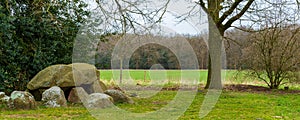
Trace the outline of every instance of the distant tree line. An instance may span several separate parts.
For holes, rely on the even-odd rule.
[[[137,49],[131,56],[129,63],[129,68],[132,69],[150,69],[152,65],[159,64],[160,64],[166,69],[185,69],[180,66],[179,61],[175,54],[168,48],[162,45],[156,44],[146,44]],[[97,68],[102,69],[111,69],[111,57],[113,49],[118,40],[118,37],[114,37],[110,36],[111,37],[108,41],[102,42],[100,42],[98,47],[98,51],[96,55],[96,59],[95,64]],[[207,55],[208,55],[205,41],[201,38],[195,37],[186,37],[186,38],[191,45],[194,50],[198,60],[200,69],[206,69],[207,67]],[[182,49],[182,52],[184,52],[184,48],[179,48],[184,46],[178,45],[178,49]],[[172,42],[172,38],[165,38],[170,40],[170,42]],[[190,58],[187,55],[186,59]],[[177,44],[175,43],[171,43],[175,45]]]
[[[178,59],[172,51],[166,47],[161,45],[155,44],[148,44],[144,45],[139,48],[133,53],[129,62],[129,68],[132,69],[150,69],[152,65],[156,64],[160,64],[166,69],[181,69]],[[111,56],[113,49],[119,38],[115,36],[110,36],[109,40],[100,42],[98,47],[98,51],[96,55],[96,59],[95,64],[98,69],[111,69]],[[208,57],[208,51],[206,42],[199,36],[184,35],[185,40],[187,40],[190,44],[192,48],[193,48],[198,60],[198,65],[200,69],[207,69]],[[173,38],[169,38],[171,43]],[[173,43],[174,45],[177,43]]]
[[[250,51],[254,51],[254,47],[250,50],[249,45],[251,45],[250,40],[256,34],[252,33],[243,31],[237,29],[233,29],[226,32],[226,39],[224,39],[224,42],[226,54],[226,68],[231,69],[242,70],[249,69],[253,66],[249,63],[254,60],[249,58],[253,56],[247,56]],[[148,44],[141,47],[135,51],[131,57],[129,67],[131,69],[150,69],[152,65],[156,64],[160,64],[166,69],[179,69],[181,68],[177,58],[171,50],[163,46],[156,44]],[[107,41],[103,41],[98,44],[98,51],[97,51],[95,64],[98,69],[111,69],[111,56],[113,49],[119,38],[115,36],[111,36]],[[192,47],[193,48],[198,60],[198,65],[200,69],[207,69],[208,63],[208,51],[206,43],[201,36],[185,35],[185,39],[189,42]],[[294,57],[298,57],[295,55],[298,53],[294,53]],[[172,39],[169,40],[172,42]]]

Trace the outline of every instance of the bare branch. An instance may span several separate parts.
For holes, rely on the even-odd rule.
[[[235,1],[227,11],[223,13],[224,14],[220,17],[219,22],[220,23],[222,23],[229,15],[233,13],[233,12],[237,7],[243,0],[235,0]]]
[[[231,27],[232,23],[241,18],[245,13],[254,1],[255,0],[249,0],[242,10],[241,11],[240,13],[234,16],[228,20],[224,26],[226,28],[227,28]]]
[[[119,0],[115,0],[116,3],[120,14],[121,14],[123,21],[122,20],[123,24],[122,22],[123,26],[123,32],[127,33],[126,32],[126,27],[127,25],[126,21],[126,17],[123,13],[123,11],[121,6],[119,2],[117,1]],[[131,25],[132,25],[132,24],[131,23]],[[134,27],[134,26],[133,25],[133,27]]]
[[[129,32],[138,33],[145,33],[145,31],[149,32],[152,30],[151,29],[155,28],[157,23],[160,23],[167,10],[168,5],[170,1],[171,0],[163,1],[163,4],[154,9],[149,9],[151,3],[150,1],[136,0],[116,0],[104,2],[97,0],[96,0],[97,4],[96,12],[100,12],[100,15],[95,18],[101,19],[103,25],[107,26],[106,30],[103,31],[112,31],[125,33]]]
[[[203,0],[199,0],[198,2],[194,2],[199,5],[200,5],[203,10],[207,13],[208,13],[208,9],[205,4]]]

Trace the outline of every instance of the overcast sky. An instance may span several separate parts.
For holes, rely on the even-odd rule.
[[[198,19],[201,19],[200,17],[196,18],[189,19],[189,21],[184,21],[180,23],[178,23],[178,19],[172,14],[177,14],[179,15],[188,11],[187,10],[188,6],[191,6],[191,2],[193,5],[194,3],[190,1],[194,1],[195,0],[188,1],[184,0],[174,1],[170,0],[173,1],[169,3],[168,8],[170,13],[167,12],[164,16],[162,20],[161,26],[166,28],[170,30],[179,34],[197,34],[207,27],[208,27],[206,23],[200,24],[199,23]],[[90,10],[91,9],[96,8],[97,3],[93,0],[86,0],[89,5]],[[237,21],[232,25],[237,26],[239,26],[241,22]],[[242,25],[247,25],[251,23],[249,22],[244,22],[246,21],[242,22]],[[204,21],[207,21],[207,17],[202,17],[202,19],[205,19]]]
[[[198,32],[202,30],[199,30],[198,26],[195,25],[196,23],[192,21],[184,21],[179,23],[174,14],[181,14],[173,11],[169,11],[168,13],[167,11],[162,20],[161,27],[163,27],[172,31],[172,32],[176,32],[178,34],[195,34],[200,33]],[[97,4],[94,0],[86,0],[89,5],[89,9],[93,10],[94,9],[96,8]],[[184,3],[178,3],[178,1],[176,2],[172,2],[176,4],[170,5],[171,6],[180,7],[181,5],[182,8],[182,4],[186,4]],[[204,23],[201,27],[206,27],[206,25]],[[187,11],[183,11],[181,12],[185,12]],[[170,4],[172,4],[171,2]],[[179,4],[180,6],[178,6]],[[174,9],[173,7],[172,9]]]

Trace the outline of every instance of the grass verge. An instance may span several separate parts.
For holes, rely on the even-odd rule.
[[[217,103],[213,109],[204,119],[207,120],[223,120],[242,119],[251,120],[260,119],[264,120],[283,119],[293,119],[297,120],[300,119],[300,94],[290,94],[264,93],[232,92],[234,91],[224,91],[221,95]],[[39,109],[35,110],[21,111],[23,110],[9,110],[1,109],[0,115],[0,119],[12,119],[10,120],[19,119],[94,119],[84,107],[80,105],[70,105],[66,108],[46,108],[40,105]],[[167,105],[170,100],[176,95],[177,91],[161,91],[154,96],[147,98],[133,98],[136,104],[118,104],[117,106],[122,109],[133,112],[139,113],[143,113],[158,110]],[[205,95],[205,93],[199,92],[196,96],[192,104],[179,119],[182,120],[199,119],[199,111]]]

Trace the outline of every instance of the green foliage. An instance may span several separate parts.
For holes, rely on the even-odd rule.
[[[14,90],[25,90],[27,82],[36,74],[41,70],[50,65],[57,64],[70,63],[72,60],[71,55],[72,57],[73,40],[76,36],[76,34],[81,24],[89,14],[89,13],[83,9],[87,6],[84,2],[80,1],[71,2],[66,0],[60,0],[58,5],[48,1],[37,1],[25,0],[21,1],[15,0],[10,1],[2,1],[0,4],[0,17],[1,15],[0,24],[0,58],[0,91],[4,91],[8,93],[12,92]],[[75,13],[69,12],[74,11]]]

